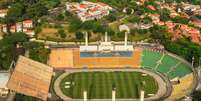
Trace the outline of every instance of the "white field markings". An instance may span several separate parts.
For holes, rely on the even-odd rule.
[[[156,70],[157,70],[158,66],[163,63],[162,62],[162,61],[165,56],[165,54],[163,54],[161,58],[157,61],[157,64],[155,68],[153,69]]]
[[[165,74],[167,75],[171,72],[175,70],[177,67],[177,66],[181,64],[181,62],[179,62],[174,66],[172,66],[168,72]]]

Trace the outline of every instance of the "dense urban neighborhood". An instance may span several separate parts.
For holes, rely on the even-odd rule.
[[[201,101],[201,0],[0,0],[0,101]]]

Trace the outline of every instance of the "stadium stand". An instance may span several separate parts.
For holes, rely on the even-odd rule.
[[[142,49],[140,48],[138,48],[134,49],[133,54],[129,57],[93,57],[82,57],[80,56],[80,52],[79,48],[59,48],[57,49],[52,49],[50,55],[49,65],[55,68],[56,69],[61,69],[78,68],[86,68],[84,67],[91,68],[124,68],[128,67],[135,68],[140,68],[141,60]]]
[[[184,63],[180,60],[178,60],[179,58],[178,59],[169,55],[170,54],[161,53],[157,51],[149,50],[144,50],[143,53],[142,61],[141,63],[141,67],[145,69],[148,69],[159,72],[163,74],[169,78],[172,82],[173,86],[172,94],[171,95],[166,101],[174,101],[183,97],[191,92],[193,88],[194,76],[193,72],[191,67]],[[173,83],[175,79],[179,81],[175,84]]]
[[[194,73],[191,73],[187,75],[182,78],[180,78],[180,83],[176,85],[173,85],[173,89],[172,93],[170,97],[169,96],[167,100],[166,98],[166,101],[175,101],[173,100],[181,98],[185,96],[186,96],[186,94],[190,93],[193,88],[192,89],[193,82],[192,82],[194,77],[193,74]]]
[[[141,65],[143,69],[144,68],[155,70],[162,73],[166,75],[171,79],[178,77],[180,78],[183,77],[188,74],[192,73],[192,72],[191,68],[186,65],[178,60],[172,57],[167,54],[160,53],[158,52],[148,50],[144,50],[143,53],[142,61]]]
[[[157,66],[157,61],[160,60],[160,59],[162,56],[160,53],[147,50],[143,50],[143,54],[142,57],[143,55],[142,60],[141,66],[144,68],[152,69],[155,68],[156,64]]]
[[[47,100],[48,93],[52,75],[53,73],[53,68],[52,68],[48,66],[32,60],[22,56],[20,56],[18,60],[14,70],[7,84],[7,85],[9,89],[26,95],[35,97],[43,100]]]

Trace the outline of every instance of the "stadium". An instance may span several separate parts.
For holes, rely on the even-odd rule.
[[[191,94],[197,86],[197,75],[191,64],[182,58],[174,54],[167,52],[162,46],[157,44],[143,43],[127,44],[127,37],[125,37],[125,44],[119,44],[114,42],[108,41],[107,35],[105,35],[105,40],[99,44],[88,44],[88,40],[86,36],[85,41],[85,45],[53,45],[49,46],[50,52],[49,59],[47,65],[37,62],[22,56],[20,56],[17,63],[14,71],[8,83],[8,88],[19,93],[45,100],[51,100],[80,101],[84,100],[97,101],[139,101],[137,100],[146,101],[160,100],[173,101],[182,99]]]
[[[152,50],[146,49],[140,49],[138,48],[133,51],[118,57],[106,55],[109,53],[104,53],[107,57],[95,57],[90,57],[89,52],[87,57],[83,58],[78,62],[73,62],[73,67],[65,66],[69,69],[70,73],[65,73],[58,77],[61,81],[56,81],[54,86],[55,88],[59,87],[63,95],[68,97],[59,96],[64,100],[73,99],[83,99],[83,93],[85,90],[90,93],[86,96],[91,99],[111,99],[113,86],[116,90],[116,99],[139,99],[140,95],[140,90],[144,90],[145,92],[144,98],[148,100],[166,99],[170,101],[184,97],[192,92],[195,86],[196,82],[195,75],[191,66],[191,65],[184,60],[173,54],[165,52],[160,52]],[[56,51],[67,51],[72,50],[69,48],[57,48]],[[79,61],[74,55],[75,61]],[[59,95],[58,90],[54,91]],[[52,53],[56,50],[52,49]],[[132,55],[130,58],[128,54]],[[73,51],[77,51],[74,48]],[[95,54],[92,51],[91,54]],[[78,53],[72,53],[76,55]],[[54,54],[54,60],[56,57]],[[60,65],[60,63],[55,63]],[[81,61],[83,59],[84,62]],[[61,55],[64,56],[64,54]]]
[[[115,90],[115,98],[121,101],[132,100],[137,100],[142,99],[141,91],[145,92],[143,96],[145,100],[164,100],[171,101],[181,99],[188,95],[193,91],[196,86],[197,78],[193,68],[191,64],[186,61],[178,56],[174,54],[167,52],[162,46],[154,44],[142,44],[130,45],[126,44],[127,42],[125,37],[125,44],[123,45],[109,43],[106,37],[104,42],[99,45],[86,45],[87,43],[86,41],[85,46],[67,47],[57,47],[52,46],[50,55],[49,64],[52,67],[57,70],[66,70],[66,72],[62,74],[55,80],[54,87],[55,92],[60,98],[65,100],[82,99],[91,99],[98,100],[102,99],[106,100],[110,100],[114,97],[112,92]]]

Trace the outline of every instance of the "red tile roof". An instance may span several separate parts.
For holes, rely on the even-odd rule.
[[[29,19],[30,20],[24,20],[23,23],[33,23],[33,21]]]
[[[149,5],[146,7],[154,11],[157,9],[153,6],[151,5],[150,5]]]
[[[201,27],[201,21],[197,21],[193,22],[194,25],[198,27]]]

